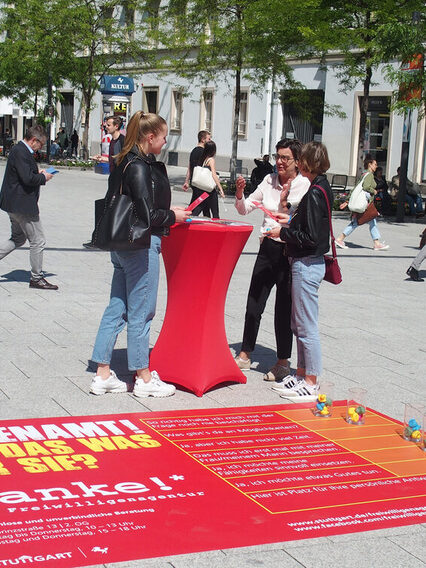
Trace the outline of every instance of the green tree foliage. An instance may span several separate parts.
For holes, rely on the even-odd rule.
[[[181,0],[170,0],[167,4],[152,21],[151,34],[160,46],[167,48],[169,54],[163,58],[163,63],[166,70],[172,69],[179,74],[191,80],[192,84],[196,81],[202,84],[210,81],[228,83],[230,90],[235,96],[232,139],[233,143],[230,167],[232,182],[235,178],[238,143],[238,129],[240,114],[241,90],[241,79],[248,81],[255,91],[261,91],[268,79],[274,78],[283,80],[288,85],[295,86],[291,69],[287,61],[288,56],[304,49],[303,33],[299,29],[303,21],[301,7],[305,2],[296,3],[288,0],[280,2],[273,0],[195,0],[188,2]],[[293,25],[288,27],[287,21],[291,21]]]
[[[402,20],[396,21],[382,29],[382,35],[386,59],[395,59],[403,63],[399,65],[386,65],[387,78],[397,87],[394,93],[393,107],[398,112],[404,112],[409,109],[419,109],[419,116],[424,116],[426,104],[426,75],[424,70],[425,60],[426,14],[423,6],[423,12],[413,12],[411,20]]]
[[[0,21],[0,73],[0,96],[11,97],[14,102],[26,110],[31,109],[37,116],[40,95],[47,89],[49,71],[55,84],[60,86],[64,76],[62,69],[68,62],[69,55],[64,44],[61,40],[60,12],[66,10],[67,2],[60,0],[39,2],[35,0],[15,0],[14,4],[6,4],[2,9]]]
[[[69,0],[67,5],[66,20],[62,31],[71,55],[71,60],[65,71],[65,76],[68,81],[81,92],[84,114],[84,127],[82,140],[84,160],[88,157],[88,137],[90,117],[94,97],[99,88],[99,84],[102,76],[125,64],[129,59],[145,60],[149,58],[149,54],[144,45],[135,35],[135,17],[136,3],[132,0]]]
[[[4,8],[0,24],[0,68],[0,95],[12,97],[15,102],[24,107],[32,107],[36,117],[40,103],[44,106],[49,74],[55,87],[60,87],[66,80],[81,93],[84,112],[83,148],[86,159],[88,152],[88,137],[90,118],[94,98],[102,75],[124,64],[130,59],[147,60],[150,52],[135,34],[135,16],[136,2],[132,0],[59,0],[17,0]]]
[[[382,0],[375,2],[364,0],[353,2],[346,0],[323,0],[320,4],[321,16],[318,20],[311,37],[312,43],[318,52],[336,54],[333,64],[343,92],[353,91],[360,83],[363,88],[363,96],[360,101],[360,127],[358,139],[358,170],[362,172],[362,165],[364,154],[364,138],[367,119],[368,100],[374,72],[380,65],[388,63],[402,53],[403,36],[394,35],[394,30],[401,26],[406,30],[412,19],[413,11],[423,9],[423,2],[418,0]],[[393,48],[389,49],[387,43],[393,36]]]

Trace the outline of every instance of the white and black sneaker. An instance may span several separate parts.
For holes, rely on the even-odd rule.
[[[307,383],[305,379],[302,379],[294,386],[286,389],[284,393],[280,395],[283,398],[291,399],[294,401],[296,398],[302,402],[308,402],[313,401],[317,398],[319,391],[319,384],[311,384]]]
[[[289,388],[290,389],[296,386],[299,382],[303,380],[303,378],[296,375],[292,375],[290,374],[285,377],[284,377],[282,381],[278,382],[273,386],[272,385],[271,389],[277,392],[287,392]]]

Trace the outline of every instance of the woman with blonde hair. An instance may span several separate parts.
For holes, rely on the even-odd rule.
[[[114,194],[121,185],[123,193],[131,197],[138,219],[143,220],[150,228],[139,249],[111,252],[111,259],[114,269],[111,286],[110,301],[102,317],[93,350],[92,361],[97,362],[97,371],[91,385],[91,392],[96,395],[128,391],[127,383],[119,379],[109,365],[117,337],[127,324],[127,346],[128,368],[135,373],[134,395],[140,397],[162,397],[174,395],[175,387],[162,381],[156,371],[149,370],[149,335],[151,322],[155,313],[159,275],[159,255],[161,251],[161,237],[169,233],[169,227],[175,223],[183,222],[191,214],[182,207],[170,208],[171,190],[165,166],[162,162],[156,162],[154,156],[160,153],[165,143],[168,130],[165,120],[156,114],[139,111],[133,115],[128,124],[125,145],[116,158],[117,166],[109,179],[109,195]]]
[[[310,180],[310,187],[300,202],[296,212],[291,216],[284,214],[277,215],[285,226],[271,229],[267,236],[278,237],[285,243],[291,269],[292,282],[291,286],[292,302],[291,327],[297,342],[297,374],[284,379],[282,383],[272,388],[280,392],[282,397],[287,398],[296,397],[303,401],[315,400],[318,392],[317,378],[322,372],[321,350],[318,323],[318,291],[325,274],[324,254],[328,251],[330,234],[329,209],[333,201],[333,195],[325,174],[330,166],[326,147],[318,142],[310,142],[303,146],[298,164],[299,172]]]

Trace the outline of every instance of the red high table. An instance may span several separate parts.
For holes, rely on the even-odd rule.
[[[150,357],[150,368],[157,370],[163,379],[184,387],[200,396],[215,385],[227,381],[246,383],[246,378],[236,364],[229,348],[225,331],[224,312],[227,289],[235,266],[253,227],[246,223],[222,220],[209,220],[200,218],[172,227],[170,235],[162,240],[162,251],[167,277],[168,297],[165,317],[161,331]]]

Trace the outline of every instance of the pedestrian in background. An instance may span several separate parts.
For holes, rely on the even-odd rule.
[[[39,171],[34,156],[34,152],[38,151],[44,146],[47,136],[44,128],[40,125],[36,125],[27,129],[23,140],[12,147],[7,163],[0,195],[0,208],[8,213],[11,224],[11,236],[8,240],[0,244],[0,260],[29,240],[31,273],[29,287],[47,290],[57,290],[58,286],[50,283],[44,278],[43,269],[43,253],[46,241],[42,225],[40,220],[38,203],[40,191],[40,186],[44,185],[54,176],[44,170]]]
[[[71,136],[71,156],[73,156],[77,157],[78,155],[78,151],[79,137],[77,132],[74,128],[73,134]]]
[[[197,136],[198,142],[197,146],[193,148],[191,152],[185,181],[182,187],[184,191],[187,191],[190,186],[192,191],[191,203],[202,195],[203,191],[191,185],[193,170],[199,163],[204,150],[205,143],[211,141],[211,135],[209,131],[205,130],[199,131]],[[199,215],[202,210],[203,212],[203,216],[209,217],[209,208],[204,202],[196,207],[193,212],[193,215]]]
[[[110,173],[114,171],[116,164],[115,158],[122,150],[125,144],[125,136],[120,132],[123,124],[123,120],[121,116],[110,116],[105,119],[105,125],[106,133],[111,136],[108,153],[108,157],[101,154],[94,155],[93,159],[99,162],[108,163]]]
[[[377,163],[375,159],[369,158],[364,159],[364,168],[365,170],[362,178],[362,187],[366,195],[366,200],[370,202],[374,202],[374,197],[377,193],[376,186],[376,182],[374,178],[374,174],[377,168]],[[377,221],[375,218],[368,223],[375,251],[383,251],[389,249],[390,246],[380,241],[381,238],[379,230],[377,226]],[[344,241],[344,239],[352,233],[358,226],[357,217],[357,213],[352,213],[350,222],[340,235],[335,241],[336,245],[341,248],[346,249],[348,248]],[[345,209],[348,205],[349,201],[346,201],[340,205],[340,209]],[[361,180],[360,178],[350,192],[349,199],[355,187]]]
[[[262,156],[262,160],[254,159],[256,166],[251,172],[250,181],[250,187],[252,193],[268,174],[271,174],[275,171],[272,165],[269,161],[270,157],[268,153]]]
[[[420,267],[422,263],[426,257],[426,243],[421,249],[405,273],[410,277],[411,280],[416,281],[423,281],[419,274]]]
[[[214,141],[210,140],[205,142],[203,152],[200,157],[197,165],[205,167],[211,170],[213,178],[216,184],[216,188],[211,191],[206,199],[198,206],[194,208],[193,215],[198,215],[202,210],[205,217],[219,218],[218,191],[223,199],[225,195],[216,171],[215,159],[216,151],[216,145]],[[199,191],[201,196],[204,191],[194,187],[193,197],[192,195],[191,204],[194,200],[194,195],[197,195]],[[196,188],[198,192],[194,192]]]

